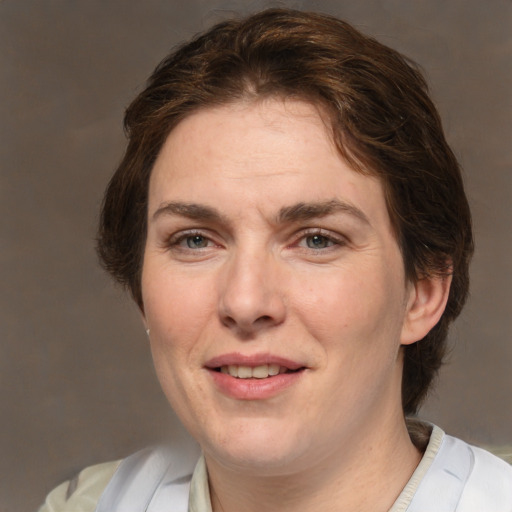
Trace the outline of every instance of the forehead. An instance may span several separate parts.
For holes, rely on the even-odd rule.
[[[195,147],[199,150],[187,156],[187,164],[208,155],[213,165],[217,159],[224,160],[240,157],[247,163],[252,159],[256,164],[268,157],[276,158],[285,154],[293,147],[303,146],[300,157],[307,159],[312,150],[339,157],[331,136],[327,116],[320,107],[308,102],[274,97],[242,101],[197,110],[180,122],[171,132],[159,155],[157,162],[166,158],[181,158],[185,148]],[[244,151],[237,151],[243,143]],[[290,158],[294,155],[289,154],[290,165],[294,165]],[[229,154],[224,150],[230,148]]]
[[[310,103],[294,100],[274,99],[248,103],[236,103],[197,111],[180,122],[169,135],[155,163],[150,182],[149,209],[154,211],[164,202],[176,199],[209,204],[218,200],[225,201],[222,207],[265,206],[278,208],[299,202],[313,202],[340,199],[359,208],[363,207],[379,217],[387,213],[381,183],[377,178],[354,171],[341,156],[333,142],[328,122],[320,109]]]

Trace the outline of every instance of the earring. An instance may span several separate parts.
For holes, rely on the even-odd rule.
[[[146,329],[146,333],[149,338],[150,333],[150,329],[148,329],[150,328]]]

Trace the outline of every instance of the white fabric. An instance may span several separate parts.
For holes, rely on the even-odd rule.
[[[95,512],[187,512],[188,508],[190,481],[200,453],[198,446],[184,445],[171,449],[167,447],[149,448],[136,453],[121,462],[116,472],[101,496]]]
[[[39,512],[95,512],[99,497],[104,491],[108,483],[112,478],[116,471],[120,461],[115,461],[91,466],[81,471],[75,478],[70,481],[65,482],[53,490],[47,497]]]
[[[420,485],[431,466],[437,456],[445,435],[442,429],[434,425],[423,424],[428,429],[431,427],[430,437],[423,456],[415,471],[391,508],[388,512],[407,512],[408,508]]]
[[[445,435],[441,429],[434,427],[428,447],[420,464],[390,512],[512,512],[512,466],[483,450],[469,445],[458,439]],[[196,465],[199,452],[197,447],[193,449],[170,450],[162,448],[141,451],[124,460],[100,498],[96,512],[211,512],[206,467],[202,456]],[[192,479],[192,471],[195,465],[195,471]]]
[[[422,480],[406,512],[485,512],[512,512],[512,467],[505,462],[482,449],[471,446],[460,440],[450,436],[445,435],[437,455]]]

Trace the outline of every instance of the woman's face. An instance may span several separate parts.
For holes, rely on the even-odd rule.
[[[402,366],[400,346],[407,324],[407,312],[413,287],[406,282],[401,255],[392,231],[380,181],[352,171],[336,152],[317,109],[306,102],[274,100],[204,109],[183,120],[170,134],[154,166],[149,189],[148,231],[142,278],[144,312],[158,377],[172,406],[210,459],[234,467],[258,468],[277,472],[308,465],[349,447],[391,414],[401,415],[400,390]]]

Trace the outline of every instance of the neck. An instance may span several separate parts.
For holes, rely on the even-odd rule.
[[[305,466],[305,470],[262,475],[257,472],[242,472],[217,464],[206,456],[213,512],[254,512],[264,510],[268,512],[304,512],[319,509],[323,511],[356,510],[363,512],[386,512],[393,504],[419,463],[421,455],[411,442],[400,410],[398,418],[390,418],[373,431],[363,432],[344,446],[329,451],[328,455]]]

